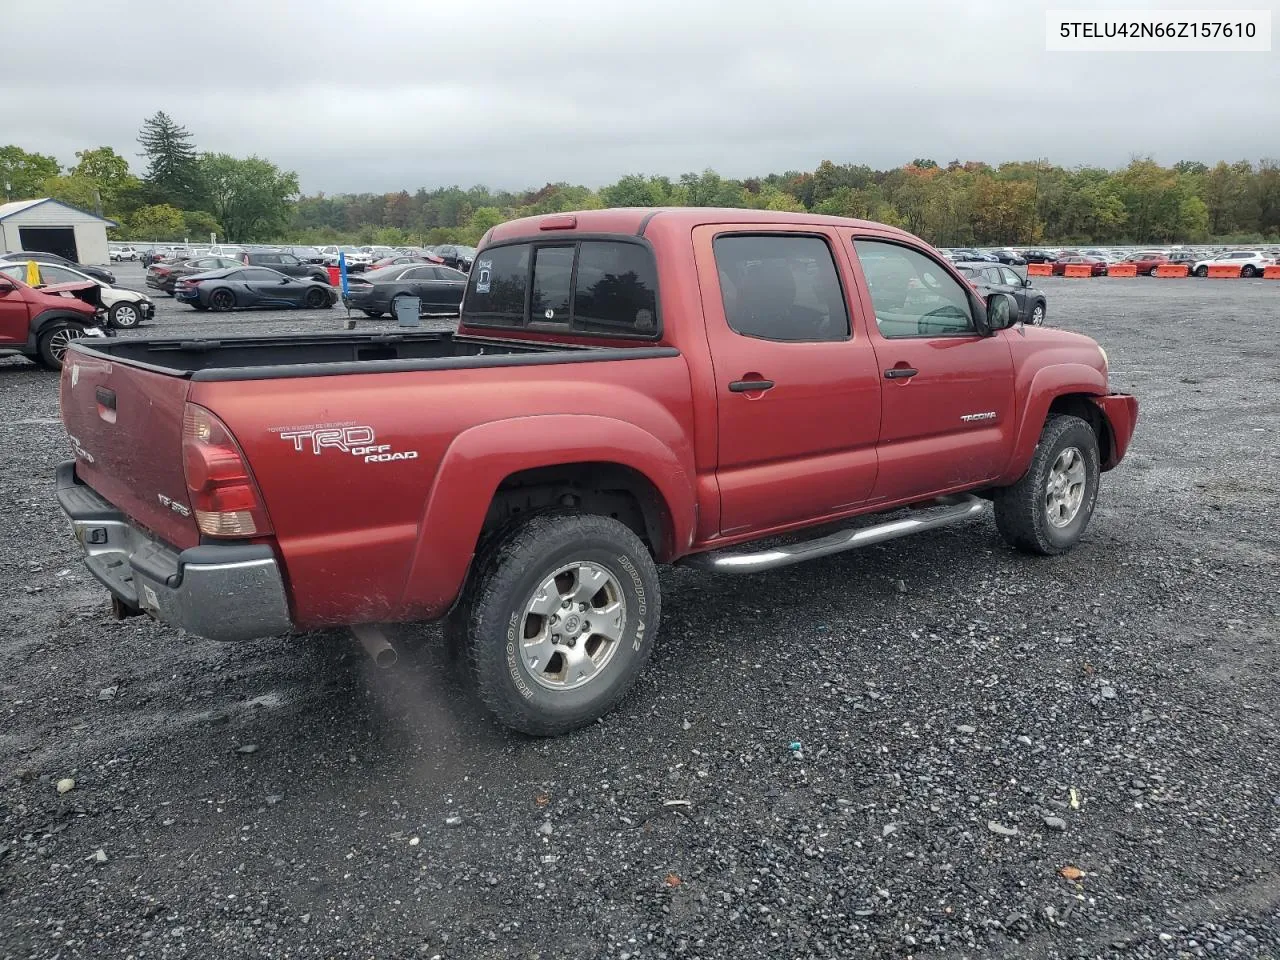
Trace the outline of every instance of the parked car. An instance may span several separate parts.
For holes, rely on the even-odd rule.
[[[1052,269],[1052,275],[1061,276],[1065,274],[1065,268],[1069,265],[1087,264],[1091,266],[1091,276],[1106,276],[1108,271],[1106,262],[1100,258],[1078,255],[1080,256],[1067,256],[1053,262]]]
[[[321,266],[305,263],[293,254],[277,251],[261,251],[247,250],[238,257],[242,264],[253,266],[262,266],[293,277],[307,277],[328,283],[328,272]]]
[[[410,264],[430,264],[443,265],[443,259],[433,254],[423,254],[421,255],[399,255],[383,259],[372,264],[368,268],[369,272],[391,266]]]
[[[326,261],[325,256],[319,248],[310,246],[293,246],[286,249],[286,252],[296,257],[305,264],[324,265]]]
[[[1200,260],[1194,263],[1192,273],[1198,277],[1206,277],[1210,266],[1227,266],[1238,267],[1242,277],[1249,278],[1260,276],[1265,267],[1272,264],[1273,260],[1257,250],[1234,250],[1219,255],[1213,258]]]
[[[1158,266],[1169,262],[1169,257],[1161,252],[1154,251],[1131,254],[1122,262],[1136,264],[1138,275],[1152,275]]]
[[[80,264],[58,255],[41,251],[17,251],[0,255],[0,260],[6,260],[26,263],[31,260],[39,262],[69,267],[107,284],[113,286],[116,282],[116,277],[111,271],[103,267]]]
[[[1178,251],[1170,254],[1167,259],[1167,263],[1174,264],[1185,264],[1188,268],[1189,272],[1194,272],[1195,265],[1202,259],[1201,255],[1191,251]]]
[[[1014,298],[1018,306],[1018,319],[1022,322],[1037,326],[1043,325],[1047,310],[1047,297],[1043,290],[1034,286],[1031,279],[1020,275],[1010,267],[1002,264],[996,265],[983,262],[958,263],[955,267],[959,273],[973,281],[976,289],[985,296],[995,292],[1007,294]]]
[[[341,298],[348,309],[359,309],[370,317],[378,317],[386,313],[396,314],[395,301],[402,297],[417,297],[421,302],[421,314],[458,314],[467,278],[465,274],[448,267],[417,262],[406,265],[393,265],[348,278],[348,293]]]
[[[100,300],[100,286],[94,281],[50,286],[39,289],[29,286],[20,278],[0,273],[0,356],[21,355],[46,368],[59,369],[67,347],[73,340],[84,337],[100,337],[106,335],[103,326],[105,320]]]
[[[339,254],[341,254],[341,259],[345,259],[348,272],[357,272],[365,270],[371,265],[372,261],[369,254],[356,247],[346,246],[339,248],[326,262],[327,266],[338,266],[340,262]]]
[[[1000,262],[996,256],[970,248],[957,248],[952,250],[952,255],[951,259],[955,262]]]
[[[1044,250],[1026,250],[1020,254],[1025,263],[1052,263],[1058,259],[1060,255]]]
[[[246,252],[246,247],[235,244],[215,244],[209,248],[208,255],[226,257],[238,259]]]
[[[463,245],[445,244],[436,247],[432,252],[441,258],[445,265],[464,272],[470,272],[476,253],[476,248]]]
[[[292,277],[265,267],[241,266],[237,268],[212,271],[183,277],[175,284],[175,298],[199,310],[225,311],[261,307],[305,307],[311,309],[330,308],[336,301],[334,290],[327,283],[307,277]]]
[[[213,640],[244,640],[304,628],[349,625],[380,663],[395,660],[394,648],[372,624],[449,618],[445,636],[465,650],[480,699],[501,722],[532,735],[556,734],[592,723],[612,708],[632,685],[654,646],[662,601],[657,562],[728,574],[757,573],[978,517],[993,500],[997,528],[1009,544],[1032,554],[1062,554],[1080,541],[1097,503],[1100,474],[1121,462],[1135,427],[1137,400],[1109,390],[1107,355],[1087,336],[1039,327],[1015,329],[1012,298],[993,293],[986,304],[929,245],[893,227],[774,211],[679,209],[585,211],[509,221],[491,230],[470,274],[457,332],[334,334],[157,344],[133,338],[70,347],[90,362],[61,380],[61,412],[78,454],[56,472],[57,495],[96,575],[124,614],[144,612]],[[104,390],[147,417],[103,418],[98,398]],[[861,521],[833,533],[833,522]]]
[[[110,326],[118,328],[133,328],[154,317],[154,303],[143,293],[106,284],[78,270],[63,266],[36,261],[39,268],[42,283],[36,288],[65,287],[91,283],[100,287],[98,300],[105,312]],[[9,279],[25,280],[27,269],[26,263],[4,262],[0,264],[0,274]]]
[[[127,246],[113,247],[109,249],[109,259],[114,262],[127,261],[137,261],[140,257],[140,253],[134,246]]]
[[[1024,266],[1027,261],[1019,254],[1015,251],[1009,248],[1004,248],[999,250],[993,251],[991,255],[995,257],[1000,263],[1011,266]]]
[[[154,263],[147,269],[145,283],[150,288],[157,289],[173,297],[177,281],[183,277],[210,271],[236,268],[242,265],[239,260],[229,257],[206,255],[172,263]]]

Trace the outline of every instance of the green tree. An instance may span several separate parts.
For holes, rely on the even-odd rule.
[[[153,240],[160,241],[184,239],[187,235],[185,219],[181,210],[166,204],[143,206],[135,211],[128,221],[128,235],[135,240]]]
[[[0,146],[0,189],[5,190],[4,199],[21,200],[39,198],[44,184],[49,178],[58,176],[61,168],[54,157],[34,153],[30,153],[15,145]]]
[[[281,170],[270,162],[256,157],[241,159],[225,154],[206,153],[200,156],[199,172],[207,192],[210,212],[226,231],[228,239],[239,242],[270,238],[283,230],[289,222],[293,202],[299,193],[297,173]]]
[[[468,234],[474,238],[472,242],[477,242],[491,228],[509,219],[503,215],[502,211],[495,207],[480,207],[473,212],[468,223]]]
[[[76,152],[77,163],[71,170],[72,175],[88,178],[98,186],[104,208],[110,210],[139,187],[140,181],[130,172],[127,160],[108,146]]]
[[[73,173],[67,175],[51,177],[44,182],[41,189],[41,194],[93,213],[100,213],[103,205],[100,196],[100,188],[96,181],[86,176]]]
[[[202,193],[197,154],[191,134],[161,110],[145,120],[137,138],[148,164],[145,176],[148,198],[154,204],[172,204],[182,208],[198,208]]]
[[[190,238],[193,242],[207,240],[211,233],[222,238],[222,230],[220,225],[212,215],[205,211],[185,211],[182,215],[185,229],[184,236]]]

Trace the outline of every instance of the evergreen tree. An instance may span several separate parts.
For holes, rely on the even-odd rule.
[[[161,110],[152,116],[144,121],[138,139],[148,163],[145,179],[149,201],[154,204],[170,204],[181,209],[200,208],[201,193],[197,154],[190,133]]]

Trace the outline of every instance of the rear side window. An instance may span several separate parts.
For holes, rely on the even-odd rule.
[[[714,249],[727,322],[731,329],[744,336],[777,341],[831,341],[847,339],[850,332],[848,312],[831,252],[825,240],[818,237],[789,234],[785,235],[726,235],[715,238]]]
[[[510,326],[565,325],[572,331],[612,336],[655,337],[660,333],[656,270],[651,249],[641,243],[612,240],[585,240],[574,243],[520,243],[488,248],[478,254],[471,271],[462,314],[463,323]],[[467,276],[451,269],[437,268],[442,277],[458,281],[468,280]]]

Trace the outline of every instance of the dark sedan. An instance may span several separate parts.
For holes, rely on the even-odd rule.
[[[400,297],[417,297],[421,303],[421,314],[457,314],[467,282],[467,275],[450,267],[420,264],[391,266],[348,278],[348,293],[342,299],[348,309],[358,309],[370,317],[377,317],[387,313],[395,314],[394,301]]]
[[[39,251],[32,251],[26,252],[18,251],[0,255],[0,259],[12,261],[23,262],[34,259],[40,263],[53,264],[71,268],[85,274],[110,286],[114,286],[116,282],[115,275],[109,270],[102,267],[87,265],[82,265],[56,254]]]
[[[369,272],[391,266],[413,264],[444,264],[443,259],[433,254],[428,253],[421,255],[401,255],[382,259],[373,263],[368,268]]]
[[[174,296],[176,282],[184,277],[206,272],[236,268],[242,265],[239,260],[230,257],[214,256],[205,256],[171,263],[154,262],[148,267],[145,280],[146,286]]]
[[[224,311],[260,307],[303,307],[313,309],[330,308],[336,300],[335,292],[327,283],[307,278],[294,278],[264,267],[241,266],[236,268],[197,274],[180,279],[176,284],[175,296],[178,301],[187,303],[198,310]]]
[[[1025,263],[1052,263],[1058,259],[1060,255],[1044,250],[1026,250],[1020,254]]]
[[[956,263],[956,269],[964,276],[985,296],[994,292],[1007,293],[1014,297],[1019,306],[1019,320],[1030,325],[1043,325],[1047,310],[1047,300],[1044,291],[1034,286],[1031,280],[1005,265],[986,262]]]
[[[447,266],[465,272],[470,271],[476,252],[476,248],[464,245],[444,244],[435,247],[431,252],[442,259]]]

